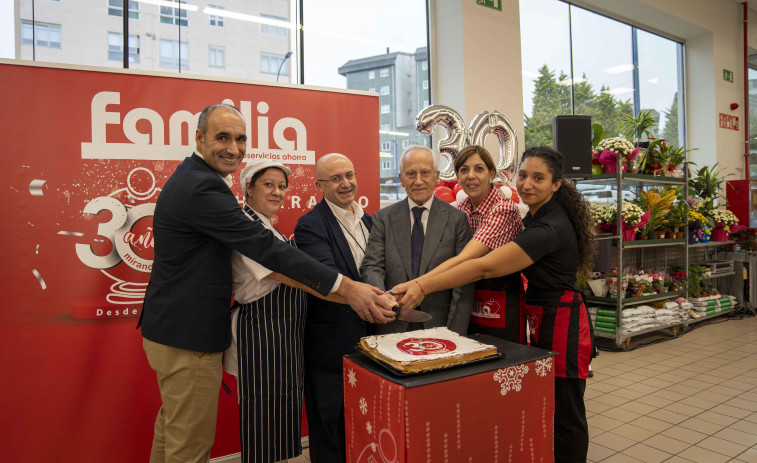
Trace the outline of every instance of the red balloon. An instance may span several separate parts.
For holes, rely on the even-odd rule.
[[[443,186],[437,186],[434,190],[434,194],[440,199],[444,201],[449,203],[454,202],[456,198],[452,191],[449,187]]]
[[[515,188],[510,187],[512,191],[512,193],[511,200],[516,203],[520,203],[521,201],[519,196]]]
[[[462,186],[458,183],[452,188],[452,191],[456,198],[458,192],[462,190]]]

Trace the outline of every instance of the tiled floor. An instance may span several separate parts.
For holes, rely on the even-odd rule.
[[[607,463],[632,462],[707,463],[730,462],[757,462],[757,317],[734,320],[720,317],[675,339],[625,352],[602,352],[592,363],[594,378],[588,380],[585,398],[590,436],[588,461]]]
[[[700,326],[676,339],[623,352],[602,352],[593,362],[594,378],[588,380],[585,398],[590,435],[588,461],[607,463],[644,462],[684,463],[757,462],[757,317],[735,320],[720,317],[709,324]],[[309,463],[310,459],[306,448],[304,454],[289,463]],[[239,457],[223,458],[223,463],[238,463]]]

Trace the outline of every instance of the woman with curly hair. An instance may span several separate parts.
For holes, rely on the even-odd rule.
[[[577,284],[577,272],[587,274],[591,269],[596,246],[593,238],[594,228],[588,204],[571,183],[563,179],[563,155],[547,147],[530,148],[523,154],[517,175],[516,186],[522,201],[530,209],[524,220],[525,228],[514,240],[480,258],[469,260],[434,275],[425,275],[394,288],[395,295],[404,294],[399,304],[406,308],[414,307],[426,294],[482,279],[496,277],[521,271],[528,279],[525,308],[532,346],[555,351],[555,382],[554,453],[556,462],[585,462],[588,449],[588,429],[583,398],[593,349],[594,337],[589,316]]]

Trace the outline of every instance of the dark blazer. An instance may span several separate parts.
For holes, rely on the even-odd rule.
[[[373,226],[361,268],[362,281],[382,289],[388,290],[411,279],[412,274],[410,209],[407,200],[403,200],[374,213]],[[459,254],[472,236],[470,228],[465,214],[445,202],[434,197],[429,213],[420,266],[420,275],[428,272],[446,260]],[[461,287],[429,294],[418,308],[432,315],[432,319],[423,323],[424,328],[444,326],[460,334],[466,334],[472,306],[474,287],[472,283]],[[376,325],[376,333],[381,334],[407,331],[408,322],[397,320],[384,325]]]
[[[342,371],[342,355],[355,352],[355,347],[361,338],[367,335],[368,324],[360,319],[350,306],[328,302],[309,295],[304,347],[306,367]],[[294,233],[297,247],[321,263],[355,280],[360,281],[357,267],[349,247],[347,240],[335,216],[324,199],[316,205],[313,209],[298,220]],[[368,230],[371,230],[372,222],[369,214],[364,214],[362,220]]]
[[[329,293],[337,278],[335,271],[315,261],[297,249],[277,239],[259,223],[249,220],[225,182],[198,155],[194,154],[182,162],[165,184],[157,201],[153,220],[155,247],[155,255],[140,322],[143,336],[152,341],[169,346],[203,352],[220,352],[229,347],[231,339],[230,305],[232,292],[231,251],[236,250],[275,272],[281,273],[314,289],[324,295]]]

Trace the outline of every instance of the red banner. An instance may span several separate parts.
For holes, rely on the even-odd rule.
[[[321,199],[315,184],[315,159],[335,151],[351,157],[360,176],[359,202],[370,214],[379,207],[378,135],[378,99],[367,95],[237,82],[222,82],[167,75],[146,75],[108,70],[31,66],[2,60],[0,64],[6,108],[0,115],[6,150],[2,179],[3,225],[6,238],[3,255],[12,268],[0,284],[5,298],[2,328],[2,370],[6,372],[0,425],[6,461],[98,461],[123,462],[148,461],[155,415],[160,403],[156,380],[141,348],[141,334],[135,328],[153,259],[152,217],[159,190],[181,160],[193,153],[197,115],[206,105],[223,102],[235,104],[245,116],[248,127],[248,158],[263,157],[281,160],[292,169],[286,203],[274,220],[282,233],[291,234],[297,219]],[[222,394],[213,457],[239,452],[237,399],[235,391],[230,395]],[[237,172],[233,191],[242,199]]]

